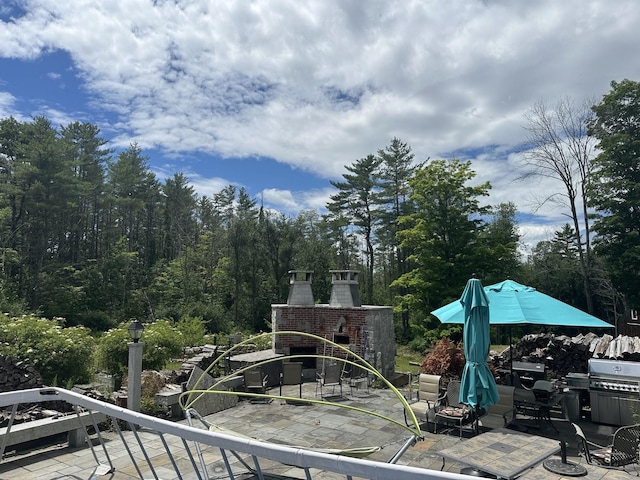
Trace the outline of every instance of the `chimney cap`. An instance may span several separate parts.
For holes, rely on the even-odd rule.
[[[359,270],[329,270],[332,275],[332,282],[345,281],[358,283]]]
[[[309,270],[289,270],[288,272],[290,276],[290,283],[292,284],[296,282],[302,281],[311,282],[313,271]]]

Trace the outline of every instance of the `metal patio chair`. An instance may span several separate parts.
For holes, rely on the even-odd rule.
[[[639,458],[640,424],[620,427],[613,433],[611,444],[606,446],[600,445],[590,441],[586,437],[581,427],[574,423],[571,424],[575,427],[578,444],[578,451],[585,459],[590,464],[596,464],[604,467],[624,469],[628,465],[634,465],[638,466]]]
[[[434,433],[437,433],[437,426],[439,423],[450,424],[452,423],[458,426],[460,433],[460,438],[462,438],[462,433],[463,425],[474,420],[474,414],[470,405],[463,404],[459,401],[460,387],[460,380],[451,380],[447,386],[444,404],[436,407],[435,410]]]
[[[481,426],[489,429],[500,428],[504,428],[515,422],[516,416],[516,411],[514,401],[514,397],[515,387],[504,385],[497,385],[497,387],[500,399],[497,403],[488,407],[485,414],[479,418],[480,424]]]
[[[260,395],[264,395],[267,390],[267,385],[268,375],[263,376],[261,370],[257,368],[251,368],[243,373],[245,389],[246,392]],[[262,396],[257,396],[250,399],[250,403],[269,403],[273,400]]]
[[[354,396],[354,389],[358,392],[362,386],[366,389],[366,393],[369,393],[369,386],[370,380],[368,371],[364,369],[357,365],[351,365],[350,371],[346,372],[346,380],[348,380],[351,395]]]
[[[303,364],[300,362],[283,362],[282,366],[283,369],[280,375],[280,396],[282,396],[282,389],[283,385],[299,385],[299,392],[298,396],[302,399],[302,391],[303,377],[302,370]]]

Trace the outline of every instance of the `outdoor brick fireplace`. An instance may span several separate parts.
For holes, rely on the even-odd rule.
[[[272,320],[273,332],[284,331],[298,331],[316,335],[344,346],[364,358],[388,379],[393,379],[395,367],[395,345],[392,307],[365,305],[361,304],[358,287],[358,272],[353,270],[332,270],[332,290],[329,304],[316,304],[313,297],[311,286],[313,271],[290,271],[290,289],[287,304],[272,304]],[[304,336],[292,334],[274,336],[274,351],[287,355],[302,354],[344,357],[344,352],[323,342]],[[320,370],[322,359],[309,358],[303,360],[305,370]]]

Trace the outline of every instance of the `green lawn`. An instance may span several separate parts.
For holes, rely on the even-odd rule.
[[[398,345],[397,347],[396,355],[395,370],[398,372],[410,372],[417,373],[419,370],[419,366],[410,364],[410,362],[421,364],[425,357],[411,350],[405,346]]]

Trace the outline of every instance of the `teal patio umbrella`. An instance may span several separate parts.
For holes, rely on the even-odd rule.
[[[532,287],[523,285],[511,280],[507,280],[483,288],[489,301],[490,324],[508,325],[521,324],[546,325],[598,328],[614,328],[614,326],[589,314],[552,297],[538,291]],[[457,300],[430,312],[443,323],[463,324],[465,320],[465,312],[461,302]]]
[[[524,324],[581,327],[614,328],[611,324],[545,294],[538,292],[535,288],[523,285],[511,280],[507,280],[483,288],[490,302],[490,323],[504,325]],[[430,312],[443,323],[452,323],[463,324],[465,320],[465,314],[462,306],[458,300]]]
[[[486,408],[498,402],[499,398],[495,380],[487,364],[490,347],[490,334],[489,329],[490,317],[489,300],[479,279],[472,278],[467,283],[461,297],[458,302],[462,307],[464,314],[463,344],[466,361],[462,375],[460,389],[460,402],[471,406],[476,411],[480,408]]]

